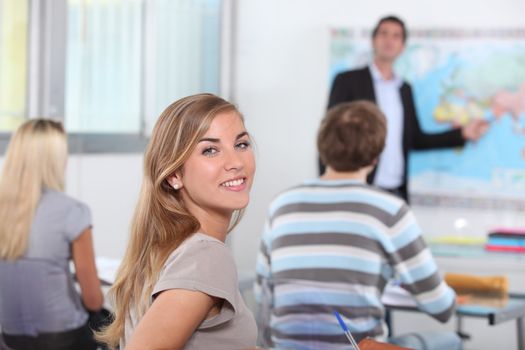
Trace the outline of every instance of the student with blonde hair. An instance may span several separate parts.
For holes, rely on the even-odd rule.
[[[98,311],[102,308],[103,297],[96,271],[92,239],[90,210],[86,205],[64,194],[64,178],[68,152],[66,135],[60,122],[42,119],[35,119],[26,122],[14,133],[7,150],[0,183],[0,324],[5,342],[11,349],[68,350],[97,349],[93,335],[87,324],[89,311]],[[69,267],[70,260],[73,260],[81,293],[76,291]]]
[[[144,159],[144,176],[140,195],[132,223],[130,239],[126,253],[111,291],[115,314],[114,322],[100,335],[100,339],[115,347],[120,343],[120,349],[241,349],[255,346],[257,334],[254,318],[245,305],[239,292],[236,268],[232,255],[224,242],[228,233],[239,219],[239,213],[248,203],[255,170],[255,162],[250,139],[241,115],[232,104],[212,94],[199,94],[180,99],[166,108],[155,125]]]

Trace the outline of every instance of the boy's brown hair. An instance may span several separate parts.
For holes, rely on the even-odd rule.
[[[363,100],[339,104],[328,110],[321,123],[317,139],[317,145],[321,160],[326,165],[339,172],[356,171],[364,167],[374,164],[384,147],[386,134],[386,120],[383,114],[374,103]]]

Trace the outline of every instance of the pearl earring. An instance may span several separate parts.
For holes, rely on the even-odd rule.
[[[173,188],[176,190],[178,190],[180,187],[181,186],[177,183],[173,185]]]

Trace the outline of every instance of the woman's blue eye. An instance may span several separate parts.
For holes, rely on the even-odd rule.
[[[213,147],[209,147],[209,148],[204,149],[202,153],[203,155],[207,156],[211,156],[215,155],[218,151],[214,148]]]
[[[251,143],[248,141],[243,141],[241,142],[236,144],[236,148],[241,149],[245,149],[250,147]]]

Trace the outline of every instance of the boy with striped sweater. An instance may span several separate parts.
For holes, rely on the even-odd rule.
[[[278,195],[270,206],[257,263],[256,299],[259,304],[259,324],[264,346],[291,349],[348,349],[348,342],[332,313],[335,309],[348,320],[348,326],[357,341],[368,336],[378,338],[386,337],[385,310],[380,298],[389,279],[396,278],[415,298],[420,309],[442,322],[447,321],[453,313],[455,294],[440,277],[434,260],[421,235],[421,231],[411,210],[403,200],[387,192],[366,184],[366,177],[372,170],[385,144],[386,128],[385,117],[373,103],[362,101],[338,104],[328,111],[320,126],[317,143],[321,159],[326,166],[326,172],[319,178],[305,182]]]

